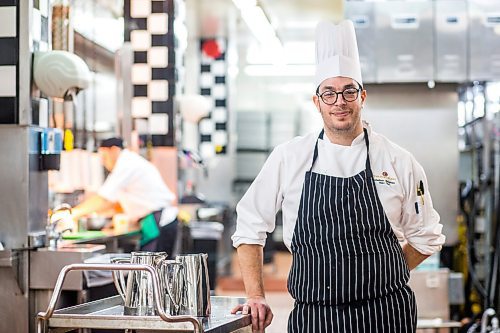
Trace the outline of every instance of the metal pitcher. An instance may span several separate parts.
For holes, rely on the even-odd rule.
[[[170,313],[177,315],[189,315],[201,317],[209,316],[211,311],[210,296],[210,287],[208,271],[207,254],[190,254],[186,255],[180,255],[176,257],[176,261],[182,265],[182,269],[179,270],[179,274],[177,279],[178,289],[182,294],[177,313]]]
[[[185,292],[185,281],[183,271],[183,265],[175,260],[163,260],[157,269],[159,277],[161,291],[164,297],[163,304],[162,304],[165,312],[171,315],[179,315],[181,306],[186,307]]]
[[[129,273],[125,288],[125,279],[121,271],[117,274],[113,271],[113,278],[116,287],[124,302],[124,315],[156,315],[154,303],[152,280],[148,273],[141,271],[133,271]],[[130,259],[118,258],[111,259],[112,263],[148,264],[157,270],[163,261],[166,260],[167,254],[164,252],[132,252]],[[160,299],[164,304],[164,296],[161,292]],[[161,285],[159,289],[163,289]]]

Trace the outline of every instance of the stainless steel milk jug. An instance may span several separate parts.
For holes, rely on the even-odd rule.
[[[175,290],[180,292],[179,305],[174,314],[176,315],[209,316],[211,311],[210,296],[210,287],[208,271],[207,254],[190,254],[186,255],[180,255],[176,257],[176,262],[180,263],[183,267],[178,269],[177,284],[180,286]]]
[[[142,271],[130,271],[125,288],[125,280],[122,271],[117,273],[113,271],[113,278],[117,289],[124,301],[124,315],[156,315],[153,293],[152,279],[148,272]],[[167,254],[163,252],[131,252],[131,259],[115,258],[111,259],[113,263],[147,264],[151,266],[157,270],[164,260],[166,260]],[[164,304],[164,295],[161,291],[160,299]],[[163,289],[161,285],[159,290]]]
[[[175,260],[163,260],[157,269],[160,283],[160,288],[164,297],[163,301],[163,305],[165,312],[171,315],[178,315],[181,307],[186,307],[186,302],[185,281],[183,271],[183,265]]]

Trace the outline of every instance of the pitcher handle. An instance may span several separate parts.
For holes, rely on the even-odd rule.
[[[123,271],[112,271],[112,275],[114,284],[119,294],[122,298],[125,303],[125,294],[126,284]],[[127,258],[111,258],[110,260],[112,264],[117,263],[124,263],[129,264],[131,259]],[[116,276],[119,275],[119,278]]]

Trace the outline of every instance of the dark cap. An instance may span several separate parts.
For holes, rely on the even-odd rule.
[[[107,148],[115,146],[120,148],[124,148],[123,141],[124,140],[118,137],[112,137],[114,138],[109,138],[101,141],[100,146],[102,148]]]

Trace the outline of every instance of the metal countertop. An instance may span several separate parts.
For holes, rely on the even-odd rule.
[[[157,330],[167,332],[194,332],[193,326],[190,322],[170,323],[166,322],[158,316],[129,316],[123,314],[123,300],[119,295],[104,299],[58,310],[54,312],[48,323],[48,328],[89,328],[112,329]],[[200,322],[202,323],[204,332],[219,333],[232,332],[247,327],[252,324],[250,315],[232,314],[229,312],[235,305],[244,303],[246,298],[235,297],[211,296],[211,316],[206,318],[199,317]]]

